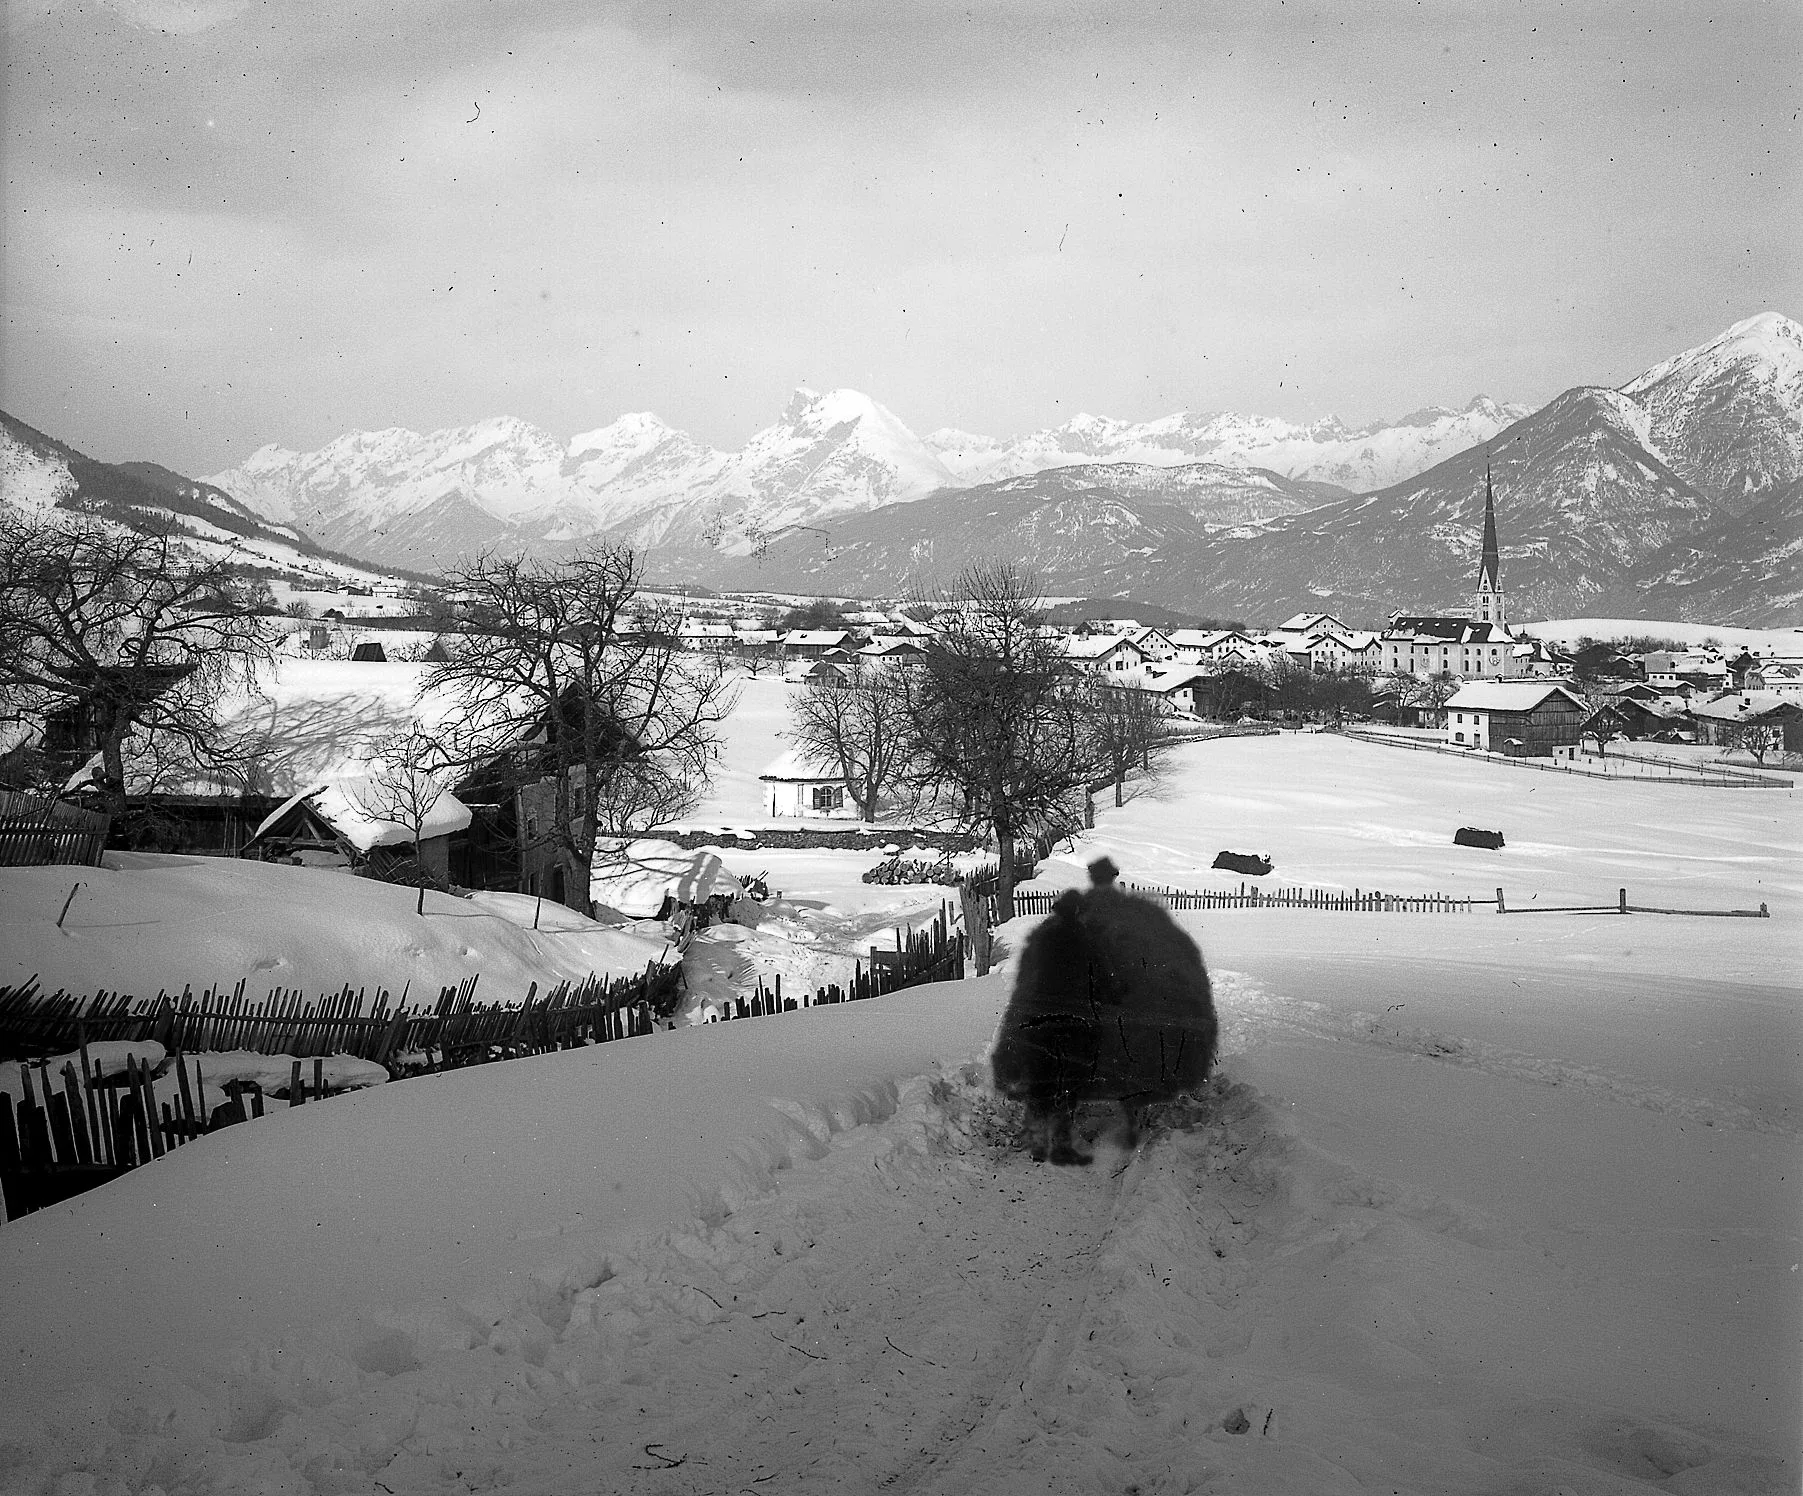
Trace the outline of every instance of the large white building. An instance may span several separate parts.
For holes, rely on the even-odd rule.
[[[1487,466],[1482,551],[1473,606],[1469,615],[1394,615],[1378,640],[1377,669],[1387,674],[1411,674],[1422,677],[1447,674],[1467,679],[1509,679],[1528,673],[1521,650],[1523,642],[1508,628],[1505,596],[1500,581],[1500,562],[1491,479]]]

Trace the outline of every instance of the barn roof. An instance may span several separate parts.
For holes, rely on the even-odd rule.
[[[412,844],[416,839],[413,825],[382,814],[396,810],[397,792],[370,775],[353,775],[314,785],[289,798],[258,826],[253,841],[275,830],[303,804],[357,850],[366,853],[376,847]],[[472,821],[472,810],[447,789],[440,789],[418,828],[419,839],[424,841],[465,829]],[[431,793],[431,781],[420,779],[420,799]]]
[[[1447,708],[1482,711],[1519,712],[1532,712],[1551,697],[1562,696],[1583,711],[1588,711],[1587,704],[1566,685],[1557,681],[1478,681],[1465,683],[1444,703]]]

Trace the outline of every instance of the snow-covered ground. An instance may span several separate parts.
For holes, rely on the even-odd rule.
[[[1674,621],[1603,618],[1577,618],[1518,623],[1515,628],[1548,643],[1572,648],[1580,638],[1603,640],[1623,640],[1648,636],[1677,641],[1689,647],[1712,642],[1726,651],[1752,650],[1764,658],[1795,658],[1803,655],[1803,629],[1757,629]]]
[[[520,1002],[534,982],[540,989],[595,974],[637,975],[653,960],[671,959],[661,932],[606,927],[563,908],[518,895],[480,894],[468,900],[428,890],[420,916],[416,890],[325,870],[233,859],[109,852],[105,867],[0,868],[0,986],[36,978],[45,992],[61,988],[85,997],[100,989],[153,999],[160,989],[230,990],[242,980],[253,1003],[275,988],[302,991],[309,999],[339,992],[347,982],[374,998],[379,987],[419,1005],[435,1005],[442,988],[479,976],[478,997],[501,1002]]]
[[[1142,794],[1041,875],[1068,883],[1102,850],[1137,881],[1215,887],[1218,849],[1270,851],[1274,884],[1485,892],[1505,884],[1511,906],[1613,899],[1710,909],[1770,904],[1769,920],[1539,914],[1359,915],[1249,909],[1183,916],[1215,971],[1224,1060],[1209,1093],[1130,1154],[1105,1135],[1095,1168],[1031,1164],[985,1085],[984,1052],[1009,988],[1007,972],[862,1003],[674,1032],[384,1086],[208,1137],[85,1197],[0,1228],[0,1491],[972,1492],[1795,1492],[1800,1428],[1799,1106],[1803,1101],[1803,835],[1793,795],[1541,776],[1319,735],[1190,744],[1163,792]],[[1506,831],[1500,852],[1453,848],[1451,831],[1470,822]],[[895,895],[840,886],[821,863],[804,875],[825,900]]]

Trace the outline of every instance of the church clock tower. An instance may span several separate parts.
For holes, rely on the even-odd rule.
[[[1504,595],[1500,583],[1500,559],[1495,520],[1493,492],[1489,462],[1486,466],[1485,506],[1481,560],[1473,616],[1477,623],[1506,627]]]

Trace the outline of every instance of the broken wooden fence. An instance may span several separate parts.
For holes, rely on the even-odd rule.
[[[750,998],[738,997],[720,1012],[720,1020],[740,1019],[817,1006],[866,1000],[907,987],[964,978],[968,942],[964,932],[954,929],[949,905],[942,901],[939,914],[922,930],[897,928],[893,950],[872,946],[869,964],[854,962],[854,975],[849,985],[832,984],[784,997],[780,975],[775,978],[774,988],[766,988],[760,977]]]

